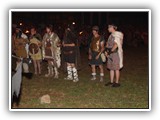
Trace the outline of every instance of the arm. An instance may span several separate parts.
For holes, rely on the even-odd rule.
[[[99,56],[102,54],[105,49],[104,46],[104,42],[103,41],[100,43],[101,49],[98,55]]]
[[[115,52],[118,47],[117,43],[115,41],[114,44],[112,48],[107,48],[106,46],[105,51],[106,56],[110,55],[111,53]]]
[[[99,59],[100,55],[103,53],[104,49],[104,41],[103,41],[100,43],[101,49],[99,53],[96,57],[96,59]]]
[[[57,39],[56,37],[57,41],[56,43],[57,47],[59,47],[61,46],[61,41],[58,36],[57,34]]]
[[[89,48],[89,53],[88,51],[89,55],[91,55],[92,51],[91,53],[91,48]]]
[[[44,34],[42,41],[42,56],[44,60],[45,54],[45,36]]]
[[[88,55],[89,53],[88,59],[91,60],[92,58],[91,54],[92,54],[91,48],[89,46],[89,50]]]
[[[111,52],[114,52],[117,48],[118,47],[116,42],[115,44],[114,42],[113,48],[112,46]]]

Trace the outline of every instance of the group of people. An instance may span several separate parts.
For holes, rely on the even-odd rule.
[[[29,70],[28,64],[29,62],[29,56],[31,57],[33,62],[35,75],[42,74],[41,65],[41,63],[42,59],[46,60],[48,64],[48,73],[44,75],[46,76],[44,77],[50,77],[59,78],[59,74],[58,69],[60,68],[61,64],[61,53],[63,53],[63,59],[66,64],[67,68],[67,76],[64,80],[71,80],[74,82],[78,82],[79,78],[77,70],[75,63],[76,63],[76,51],[77,41],[76,34],[73,29],[72,26],[68,26],[65,30],[63,39],[62,41],[54,31],[52,25],[47,25],[46,28],[46,32],[43,37],[38,33],[37,32],[35,27],[31,27],[30,33],[31,33],[29,37],[26,36],[18,26],[16,29],[16,31],[12,38],[12,53],[16,56],[23,59],[23,71],[28,74]],[[104,76],[103,61],[104,63],[107,57],[107,67],[110,71],[110,82],[107,83],[106,86],[119,87],[120,71],[123,66],[123,52],[122,48],[123,40],[123,33],[117,31],[117,26],[111,23],[108,27],[108,31],[111,33],[106,43],[103,36],[99,34],[99,27],[97,26],[93,26],[92,31],[93,36],[89,45],[89,53],[88,57],[91,68],[92,73],[91,74],[91,80],[95,80],[97,79],[96,74],[96,66],[98,66],[100,70],[100,81],[102,82],[104,80]],[[19,58],[16,63],[20,62]],[[114,78],[115,76],[116,80],[114,82]]]
[[[120,77],[120,70],[122,69],[123,65],[123,51],[122,47],[123,43],[123,33],[118,31],[117,30],[117,26],[114,24],[110,24],[108,27],[108,31],[111,33],[108,39],[105,44],[105,42],[104,37],[99,34],[99,28],[98,26],[94,26],[92,29],[93,37],[90,44],[89,51],[89,58],[92,71],[92,76],[91,80],[96,80],[96,66],[98,66],[100,70],[100,81],[103,81],[104,77],[104,71],[103,67],[104,53],[106,58],[107,56],[107,67],[110,71],[110,82],[109,82],[104,85],[108,86],[110,85],[113,87],[119,87],[120,85],[119,81]],[[116,80],[114,82],[114,78],[115,76]]]

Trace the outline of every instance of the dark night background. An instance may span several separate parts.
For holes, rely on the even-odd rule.
[[[145,33],[145,37],[148,38],[148,12],[12,12],[12,24],[15,25],[20,25],[20,23],[22,23],[21,28],[24,32],[27,30],[29,31],[31,26],[36,26],[38,30],[38,32],[42,34],[42,36],[45,32],[45,25],[47,24],[51,24],[54,26],[54,30],[59,36],[62,40],[63,36],[64,30],[67,26],[69,24],[75,23],[75,29],[78,33],[82,31],[84,33],[80,36],[88,39],[89,34],[91,34],[91,29],[93,25],[98,25],[100,28],[101,34],[103,34],[107,39],[109,32],[108,34],[107,27],[109,23],[113,23],[117,25],[118,26],[118,30],[123,32],[125,36],[126,41],[126,44],[133,44],[128,40],[135,39],[135,38],[132,37],[136,37],[136,39],[143,39],[145,38],[139,38],[141,37],[143,33]],[[137,41],[141,41],[143,40],[139,40]],[[147,41],[149,40],[144,40]]]
[[[119,25],[123,24],[127,24],[138,25],[147,26],[148,24],[148,12],[14,12],[13,11],[12,16],[13,23],[25,22],[27,24],[50,24],[48,23],[55,24],[64,24],[64,20],[66,24],[70,24],[69,23],[74,21],[79,25],[97,25],[101,26],[105,25],[110,22],[115,22],[119,24]]]

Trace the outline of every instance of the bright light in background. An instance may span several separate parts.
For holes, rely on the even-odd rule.
[[[80,35],[84,32],[82,31],[78,33],[80,34]]]
[[[27,29],[25,33],[29,33],[29,31]]]
[[[75,22],[72,22],[73,25],[75,25]]]
[[[21,26],[24,24],[20,23],[20,27]]]

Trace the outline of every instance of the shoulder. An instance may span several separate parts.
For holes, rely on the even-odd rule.
[[[38,33],[37,32],[35,36],[40,37],[42,36]]]
[[[46,32],[43,37],[44,40],[48,35]]]
[[[113,37],[123,39],[123,35],[124,36],[122,32],[118,31],[116,31],[113,33],[112,34]]]
[[[59,36],[55,33],[53,33],[54,38],[55,37],[57,37]]]
[[[22,33],[21,37],[25,39],[28,39],[27,35],[23,33]]]
[[[47,36],[47,34],[46,32],[43,36],[43,37]]]

